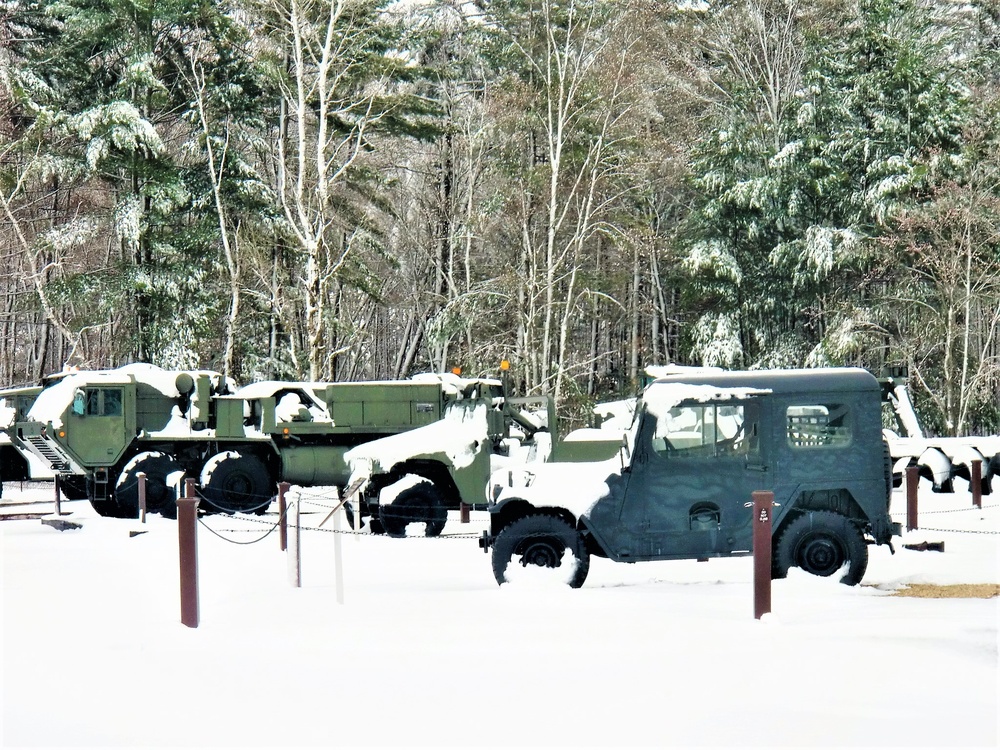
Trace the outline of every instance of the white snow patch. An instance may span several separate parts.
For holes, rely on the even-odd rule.
[[[1000,583],[1000,506],[985,498],[982,510],[972,508],[969,492],[935,493],[921,481],[921,523],[950,531],[917,530],[895,539],[896,554],[872,545],[863,587],[791,572],[773,583],[771,615],[753,619],[753,558],[618,563],[594,556],[584,588],[497,584],[476,538],[397,539],[365,534],[348,537],[304,528],[300,537],[302,587],[291,586],[275,534],[249,545],[270,531],[261,519],[204,515],[198,524],[199,628],[187,628],[179,622],[177,522],[152,514],[138,537],[129,536],[137,521],[98,517],[86,501],[63,503],[83,528],[61,533],[32,519],[0,522],[0,581],[3,699],[0,711],[5,747],[325,747],[334,739],[342,747],[667,747],[998,747],[998,600],[890,597],[890,589],[910,583]],[[395,720],[374,724],[352,710],[361,695],[381,696]],[[482,727],[494,709],[473,710],[470,695],[483,696],[484,673],[504,715],[518,718]],[[51,484],[23,490],[8,482],[1,502],[51,501]],[[470,525],[451,513],[446,529],[476,536],[488,527],[488,514],[472,510]],[[945,552],[906,550],[903,542],[946,542]],[[893,517],[905,519],[905,491],[893,491]],[[543,711],[528,684],[551,684]],[[331,723],[330,706],[346,706],[344,718]],[[770,709],[747,696],[773,697]],[[333,594],[342,575],[343,604]],[[587,721],[553,720],[582,713]]]

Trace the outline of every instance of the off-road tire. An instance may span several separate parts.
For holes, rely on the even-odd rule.
[[[563,519],[549,515],[530,515],[518,519],[501,530],[493,544],[492,565],[496,581],[501,585],[507,582],[506,572],[509,564],[516,557],[519,564],[553,568],[561,566],[565,550],[569,549],[576,558],[576,568],[567,584],[574,589],[582,586],[589,572],[590,556],[581,534]]]
[[[835,574],[848,562],[847,572],[840,578],[842,584],[853,585],[860,583],[866,571],[868,560],[868,549],[861,531],[847,518],[837,513],[826,511],[810,511],[802,514],[789,522],[781,531],[774,545],[774,556],[773,577],[784,578],[790,567],[797,567],[811,574],[825,577]]]
[[[125,464],[116,482],[113,496],[117,517],[126,518],[139,518],[139,473],[145,473],[146,477],[146,508],[148,513],[159,513],[165,517],[176,518],[176,497],[175,490],[167,484],[167,478],[172,472],[180,471],[180,467],[172,457],[159,451],[151,451],[138,454]]]
[[[239,513],[250,513],[263,514],[276,494],[275,482],[264,463],[256,455],[227,451],[215,456],[206,463],[201,474],[201,494],[206,510],[228,514]]]
[[[447,521],[447,509],[440,491],[434,484],[428,481],[417,484],[400,492],[391,504],[380,506],[379,513],[381,524],[386,534],[395,537],[405,536],[407,527],[410,523],[425,523],[425,536],[431,537],[440,536]]]

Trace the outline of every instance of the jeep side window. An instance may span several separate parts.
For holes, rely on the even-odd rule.
[[[747,455],[757,451],[757,424],[755,419],[750,418],[744,405],[716,404],[697,405],[676,407],[657,422],[652,441],[653,450],[663,457],[713,457],[727,455]]]
[[[786,413],[787,439],[790,446],[795,449],[836,448],[844,447],[850,444],[852,437],[852,422],[850,410],[847,405],[834,403],[795,405],[788,407]]]

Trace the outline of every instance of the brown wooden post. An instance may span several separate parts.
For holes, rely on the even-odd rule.
[[[146,514],[147,510],[146,499],[146,474],[142,472],[137,473],[138,491],[139,517],[141,523],[146,523]]]
[[[54,512],[57,517],[62,515],[61,510],[61,484],[60,475],[57,473],[54,478]]]
[[[755,619],[759,619],[771,611],[772,526],[772,513],[774,494],[768,491],[753,491],[752,495],[753,505],[753,545],[754,567],[754,605]]]
[[[982,508],[982,468],[980,459],[971,460],[970,473],[970,483],[972,494],[973,505],[978,508]]]
[[[470,506],[464,502],[460,502],[460,522],[464,524],[465,523],[470,523]]]
[[[907,513],[907,531],[918,529],[917,511],[918,509],[917,494],[919,479],[919,468],[915,466],[908,466],[905,471],[906,481]]]
[[[287,551],[288,528],[287,523],[287,506],[285,496],[290,486],[289,482],[281,482],[278,486],[279,527],[279,542],[281,551]]]
[[[197,548],[197,513],[198,501],[194,489],[194,480],[189,478],[186,482],[185,496],[177,499],[177,516],[179,551],[180,575],[181,620],[184,625],[197,629],[199,622],[199,602]]]

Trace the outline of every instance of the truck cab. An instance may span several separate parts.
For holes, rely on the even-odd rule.
[[[507,580],[507,565],[513,558],[524,566],[560,567],[567,550],[576,558],[567,582],[582,586],[591,553],[621,562],[733,556],[752,554],[751,514],[746,506],[755,490],[774,492],[774,575],[781,578],[792,565],[824,577],[841,571],[845,583],[859,583],[867,565],[867,544],[886,544],[899,529],[890,521],[891,465],[881,431],[880,385],[870,373],[853,367],[804,370],[693,373],[660,378],[645,388],[630,428],[623,433],[619,455],[601,462],[539,465],[529,471],[500,473],[490,482],[491,527],[480,544],[493,552],[493,568],[499,584]]]

